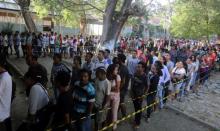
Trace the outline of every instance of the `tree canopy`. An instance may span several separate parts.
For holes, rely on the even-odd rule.
[[[195,39],[200,38],[205,36],[208,40],[210,35],[219,34],[220,34],[220,0],[177,0],[174,4],[174,14],[172,18],[171,32],[173,36],[178,37],[189,38],[193,38]]]

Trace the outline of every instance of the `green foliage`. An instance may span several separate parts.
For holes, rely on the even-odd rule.
[[[197,39],[205,36],[209,40],[209,36],[215,34],[219,34],[220,32],[220,17],[219,19],[220,13],[220,8],[219,10],[220,4],[220,0],[177,0],[174,6],[175,13],[172,19],[171,31],[172,35],[176,37],[193,38]]]

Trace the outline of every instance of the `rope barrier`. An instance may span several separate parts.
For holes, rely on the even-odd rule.
[[[157,93],[157,90],[154,91],[149,93],[147,93],[141,96],[127,101],[123,103],[120,103],[120,105],[130,103],[134,101],[135,100],[136,100],[140,99],[145,98],[149,95],[154,94],[152,93]],[[86,117],[86,116],[79,119],[80,120],[86,119],[87,117],[91,117],[96,115],[97,113],[101,113],[105,111],[107,111],[113,108],[110,107],[108,108],[106,108],[98,111],[98,112],[90,114],[90,115]],[[184,79],[178,82],[172,84],[175,85],[176,85],[183,82],[188,80],[190,78],[185,78],[187,79]],[[209,75],[211,74],[207,74],[201,78],[200,79],[195,82],[197,82],[205,78]],[[63,124],[58,126],[56,127],[58,128],[66,126]],[[71,124],[73,124],[78,120],[73,120],[75,121],[71,121]],[[164,86],[162,90],[166,88],[169,88],[169,86],[166,86],[165,88]],[[205,72],[200,73],[200,75],[204,73],[207,73],[207,71],[203,71]],[[47,129],[47,131],[52,131],[52,129]],[[167,99],[166,97],[162,99]],[[208,70],[209,71],[212,69]]]
[[[148,106],[146,106],[139,110],[128,115],[124,117],[119,120],[116,121],[105,127],[98,131],[104,131],[114,126],[115,125],[120,123],[134,116],[139,113],[144,111],[153,106],[159,103],[161,101],[157,100],[155,100],[157,101],[153,103]],[[171,94],[166,97],[165,96],[162,100],[168,99],[169,97],[174,96],[180,92],[181,90],[185,90],[185,88],[182,89]],[[184,82],[186,80],[183,80],[180,82]],[[203,79],[207,76],[203,76],[205,77],[201,79]],[[200,78],[198,81],[201,80]],[[209,75],[208,73],[207,75]]]

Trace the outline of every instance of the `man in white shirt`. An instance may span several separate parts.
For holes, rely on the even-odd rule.
[[[12,79],[8,72],[6,71],[4,67],[5,67],[5,55],[1,54],[0,55],[0,131],[12,131],[11,126],[10,114],[11,106],[12,88]]]
[[[98,58],[94,63],[92,66],[93,66],[92,69],[92,74],[91,78],[94,79],[95,79],[96,75],[95,74],[97,68],[101,67],[105,67],[105,69],[107,69],[109,65],[108,64],[105,60],[104,57],[104,53],[106,53],[102,50],[100,50],[97,57]]]

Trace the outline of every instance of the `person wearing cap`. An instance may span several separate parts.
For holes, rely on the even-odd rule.
[[[102,128],[103,123],[106,119],[107,115],[107,111],[106,110],[103,112],[98,112],[101,110],[105,109],[109,106],[110,98],[111,88],[111,84],[109,80],[107,79],[106,75],[106,71],[105,67],[99,67],[96,71],[95,89],[96,91],[95,101],[94,105],[96,114],[95,119],[95,126],[96,130],[98,130]]]

